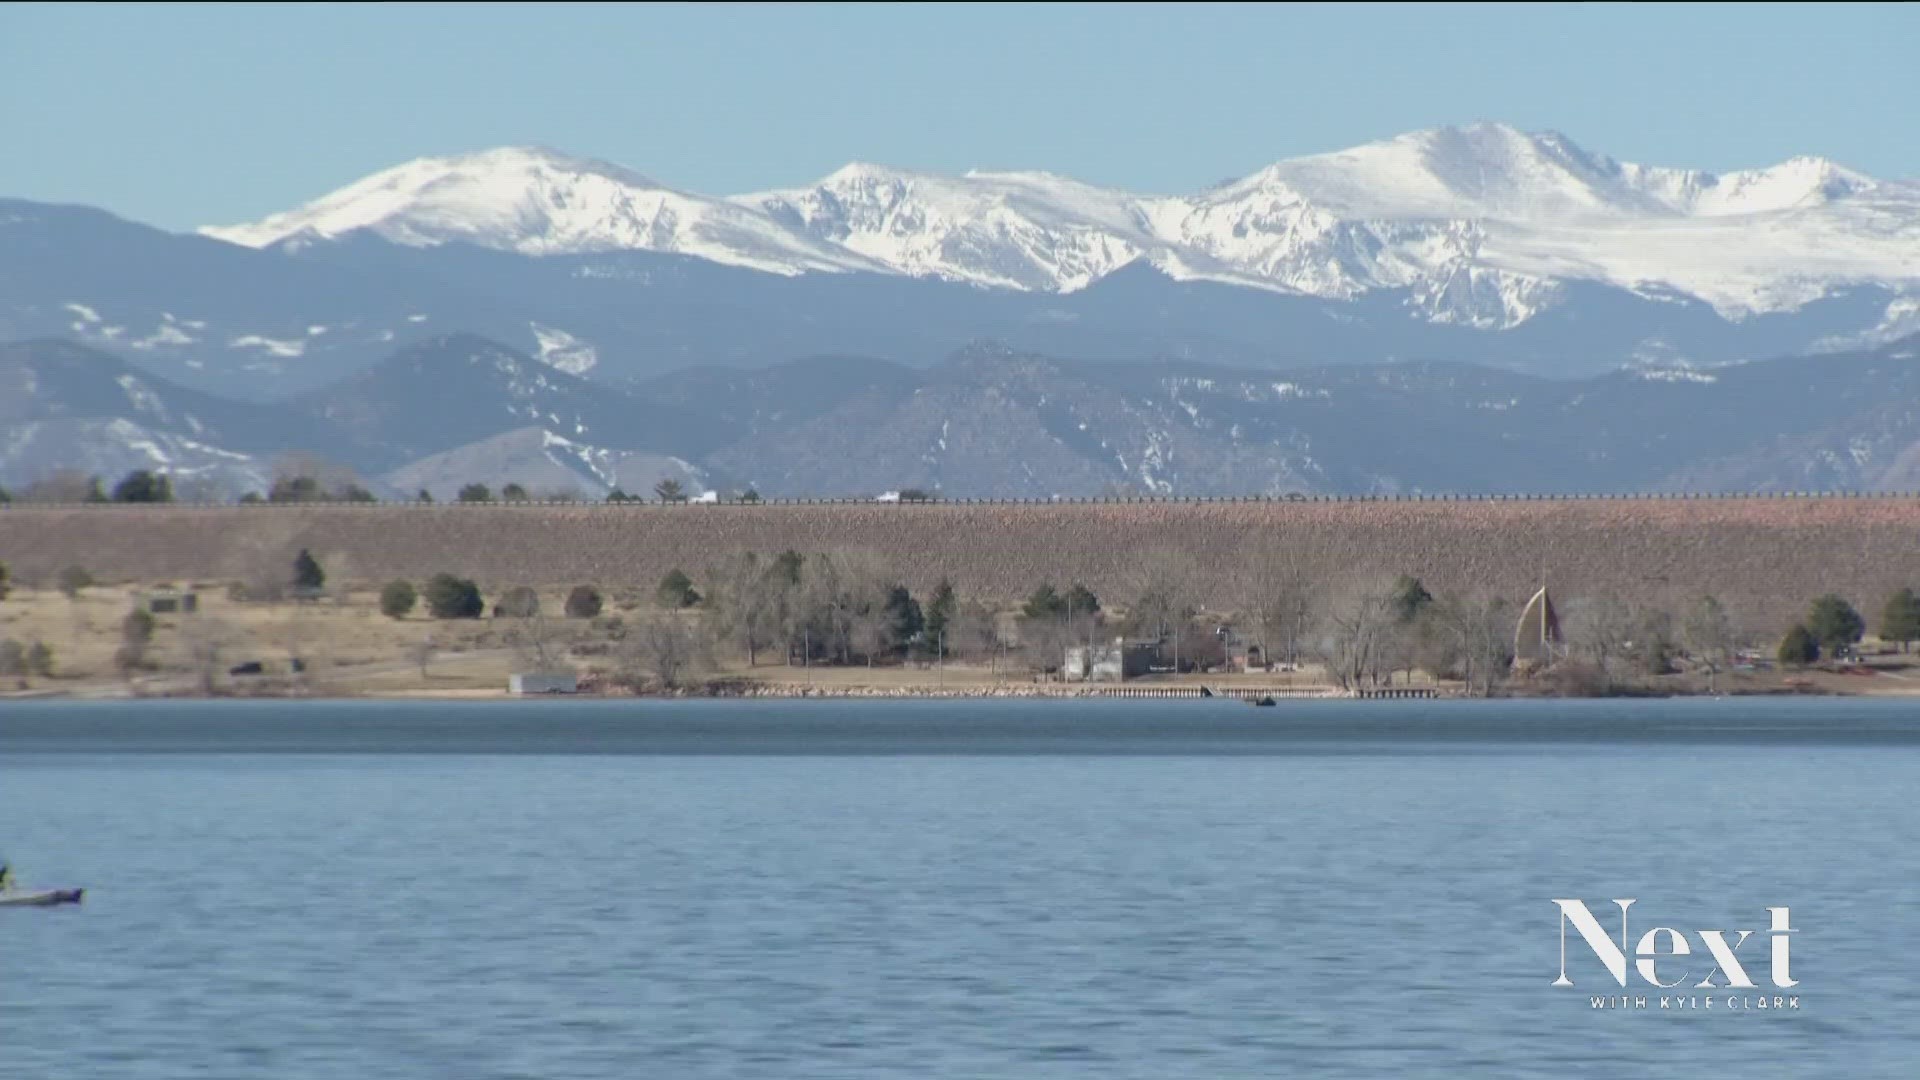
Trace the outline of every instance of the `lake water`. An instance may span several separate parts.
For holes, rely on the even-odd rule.
[[[1703,700],[1665,703],[1285,703],[1276,710],[1200,702],[687,702],[469,704],[273,703],[0,704],[0,848],[32,883],[88,886],[82,908],[0,911],[0,1072],[32,1078],[767,1077],[1919,1076],[1920,707],[1893,702]],[[1737,954],[1764,995],[1797,995],[1797,1010],[1726,1010],[1727,989],[1663,992],[1717,998],[1714,1010],[1659,1010],[1660,992],[1628,974],[1650,1009],[1593,1010],[1590,995],[1623,992],[1576,934],[1567,934],[1569,988],[1560,988],[1560,898],[1582,898],[1617,936],[1616,898],[1629,897],[1633,938],[1655,926],[1760,931]],[[1766,906],[1791,907],[1793,990],[1770,986]],[[1696,936],[1693,955],[1661,960],[1660,978],[1713,968]]]

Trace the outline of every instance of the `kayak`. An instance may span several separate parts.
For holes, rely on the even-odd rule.
[[[24,906],[43,907],[80,903],[85,889],[69,889],[26,890],[12,889],[0,891],[0,907]]]

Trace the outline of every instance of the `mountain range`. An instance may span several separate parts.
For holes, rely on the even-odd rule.
[[[645,488],[657,477],[778,494],[848,494],[918,485],[956,494],[1087,494],[1110,488],[1179,493],[1767,489],[1904,483],[1914,395],[1906,373],[1920,321],[1920,182],[1872,178],[1816,157],[1724,174],[1616,162],[1557,135],[1473,123],[1283,162],[1196,194],[1139,195],[1038,172],[921,173],[856,162],[806,186],[730,197],[684,192],[626,168],[532,147],[414,160],[260,221],[173,234],[90,208],[0,198],[0,444],[0,482],[18,487],[58,464],[102,472],[161,462],[220,491],[258,489],[277,453],[312,450],[395,492],[509,478],[540,488]]]
[[[1819,158],[1797,158],[1769,168],[1725,174],[1627,164],[1589,154],[1558,133],[1528,134],[1498,123],[1418,132],[1345,151],[1285,161],[1194,196],[1141,196],[1039,172],[974,172],[952,178],[855,162],[804,188],[720,198],[681,192],[617,166],[526,147],[410,162],[258,223],[202,231],[248,247],[296,249],[366,232],[414,248],[458,243],[540,257],[638,250],[678,253],[769,273],[886,273],[1024,291],[1075,293],[1127,266],[1144,263],[1179,281],[1209,281],[1331,299],[1406,288],[1416,313],[1432,321],[1498,328],[1516,326],[1559,302],[1564,282],[1593,282],[1645,295],[1691,297],[1732,318],[1797,309],[1839,287],[1920,280],[1920,184],[1881,182]]]
[[[690,491],[755,489],[767,497],[868,496],[915,486],[952,497],[1486,493],[1605,493],[1912,489],[1920,478],[1920,336],[1863,351],[1773,359],[1702,371],[1626,370],[1566,381],[1448,362],[1318,366],[1278,372],[1178,361],[1137,365],[1065,360],[982,344],[926,368],[858,357],[818,356],[756,369],[705,367],[645,378],[590,383],[488,339],[456,333],[404,347],[373,367],[281,404],[232,403],[137,371],[120,358],[60,340],[0,345],[0,481],[19,488],[55,468],[76,466],[111,477],[134,468],[163,468],[207,491],[263,490],[278,458],[297,452],[353,469],[384,495],[449,497],[470,481],[598,497],[615,488],[642,493],[669,477]]]

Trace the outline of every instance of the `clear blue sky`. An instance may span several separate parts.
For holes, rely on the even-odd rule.
[[[0,4],[0,194],[97,205],[169,228],[232,222],[294,205],[374,170],[417,156],[529,142],[616,161],[677,187],[720,194],[807,182],[854,158],[922,169],[1040,168],[1141,191],[1191,191],[1288,156],[1329,150],[1417,128],[1482,119],[1563,131],[1588,149],[1628,160],[1729,170],[1815,153],[1884,177],[1920,176],[1920,5],[1290,7],[1136,6],[261,6],[43,6]]]

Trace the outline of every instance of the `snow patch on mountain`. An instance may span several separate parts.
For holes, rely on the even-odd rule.
[[[1871,348],[1893,342],[1920,333],[1920,296],[1899,296],[1888,303],[1878,324],[1862,331],[1829,335],[1813,343],[1812,352],[1832,352]]]
[[[126,418],[60,418],[17,422],[0,429],[0,475],[18,478],[43,473],[49,461],[88,474],[116,477],[136,469],[162,471],[172,478],[177,492],[227,498],[248,490],[264,490],[269,482],[267,466],[256,458],[141,424]]]
[[[245,334],[232,337],[227,344],[231,348],[254,348],[261,349],[269,355],[280,358],[292,358],[302,356],[308,343],[302,338],[278,339],[259,334]]]
[[[574,375],[583,375],[598,364],[598,356],[594,346],[563,330],[543,326],[537,323],[530,323],[530,328],[536,340],[539,360],[553,368]]]
[[[162,320],[151,333],[142,338],[130,340],[126,344],[133,349],[145,351],[161,348],[168,348],[195,344],[197,340],[170,314],[163,314]]]

